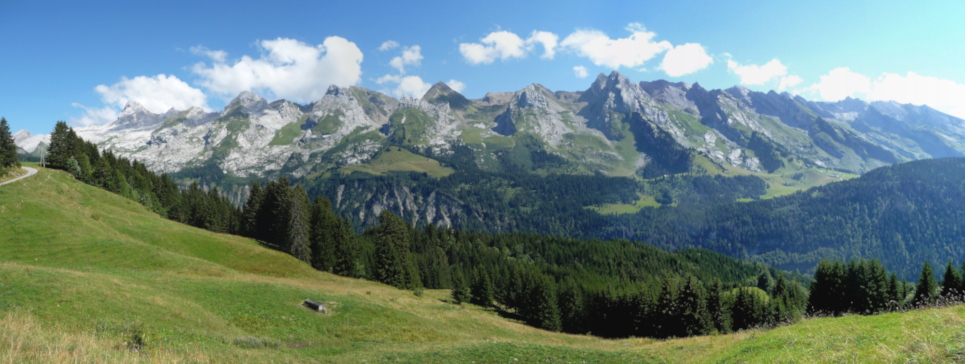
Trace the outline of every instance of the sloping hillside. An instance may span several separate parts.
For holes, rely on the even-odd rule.
[[[42,169],[37,175],[0,189],[0,360],[55,362],[126,362],[130,361],[193,362],[375,362],[379,361],[422,362],[532,362],[546,360],[602,362],[732,361],[750,359],[788,361],[800,360],[835,361],[856,359],[867,361],[951,361],[963,352],[964,309],[958,308],[868,317],[807,320],[800,324],[767,332],[753,331],[732,335],[663,341],[644,339],[610,340],[546,332],[518,324],[471,305],[458,306],[447,302],[447,291],[428,291],[424,298],[376,283],[338,277],[317,271],[287,255],[260,247],[251,240],[204,231],[162,219],[130,200],[74,181],[67,173]],[[317,314],[298,305],[305,297],[327,302],[328,314]],[[141,352],[130,351],[143,343]]]

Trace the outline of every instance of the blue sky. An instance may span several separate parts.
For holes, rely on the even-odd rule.
[[[51,2],[7,0],[0,2],[0,115],[7,117],[13,130],[27,129],[34,133],[48,133],[58,119],[76,126],[109,121],[128,100],[137,100],[153,111],[199,105],[217,111],[242,89],[250,89],[270,99],[282,97],[305,103],[317,99],[330,83],[353,84],[394,95],[418,95],[437,80],[461,86],[467,98],[480,98],[488,91],[514,91],[535,82],[554,90],[586,90],[596,75],[616,69],[634,81],[663,79],[700,84],[707,88],[725,88],[740,84],[755,90],[784,90],[816,100],[834,100],[846,97],[924,104],[965,118],[965,46],[965,1],[914,3],[877,1],[743,2],[596,1],[579,3],[502,1],[433,3],[345,1],[292,3],[236,1],[221,3],[179,1],[142,5],[137,2]]]

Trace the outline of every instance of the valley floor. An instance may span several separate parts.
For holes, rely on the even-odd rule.
[[[618,340],[547,332],[512,321],[473,305],[453,305],[444,290],[428,291],[421,297],[381,284],[319,272],[285,254],[267,249],[248,239],[196,229],[163,219],[125,198],[79,183],[63,172],[39,168],[38,175],[0,189],[0,362],[407,362],[430,363],[601,362],[952,362],[965,360],[965,305],[868,317],[816,318],[773,330],[754,330],[735,334],[667,340],[633,338]],[[298,305],[308,297],[327,304],[327,313],[315,313]]]

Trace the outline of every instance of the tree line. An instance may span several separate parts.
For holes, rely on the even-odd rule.
[[[947,265],[941,283],[936,283],[935,274],[929,262],[925,260],[916,285],[903,279],[899,281],[896,271],[889,273],[881,263],[876,260],[851,260],[850,262],[822,260],[817,266],[808,302],[808,311],[814,314],[839,315],[847,313],[868,314],[922,307],[927,307],[937,304],[957,303],[965,301],[965,279],[963,279],[964,261],[961,270],[956,269],[950,260]]]
[[[15,168],[19,169],[21,166],[18,160],[18,156],[17,147],[14,142],[12,134],[6,119],[0,116],[0,176],[5,175],[10,170]]]
[[[162,217],[212,231],[227,233],[238,233],[241,219],[241,211],[222,195],[215,186],[206,190],[194,182],[183,190],[166,174],[159,175],[151,171],[142,163],[115,156],[111,151],[100,152],[96,145],[79,137],[65,122],[59,121],[50,136],[51,140],[47,156],[48,167],[67,171],[76,179],[83,182],[129,198],[145,206]]]

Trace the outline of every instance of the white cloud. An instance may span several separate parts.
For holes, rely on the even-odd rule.
[[[498,31],[491,33],[481,40],[482,44],[476,43],[460,43],[459,48],[460,52],[470,64],[488,64],[493,62],[497,58],[504,61],[510,58],[524,58],[526,53],[526,45],[524,40],[514,33],[506,31]]]
[[[767,82],[778,77],[787,75],[787,67],[782,64],[779,60],[775,58],[762,66],[754,65],[741,65],[732,60],[728,60],[728,69],[732,72],[738,75],[741,79],[740,83],[744,85],[762,85]]]
[[[376,83],[380,84],[389,83],[399,83],[401,80],[402,75],[395,75],[387,74],[383,76],[376,79]]]
[[[679,45],[667,51],[660,66],[665,73],[672,77],[677,77],[689,74],[705,68],[709,65],[713,63],[713,59],[709,56],[700,44],[692,43],[688,43],[683,45]]]
[[[567,36],[559,45],[575,52],[579,55],[589,58],[595,65],[602,65],[614,69],[621,67],[638,67],[658,54],[673,48],[668,41],[654,42],[655,33],[649,32],[638,23],[632,23],[626,29],[632,33],[628,38],[611,39],[603,32],[596,30],[578,30]]]
[[[778,91],[784,91],[799,84],[803,81],[799,76],[795,75],[791,75],[789,76],[781,77],[778,89]]]
[[[84,114],[78,118],[73,117],[69,120],[71,124],[81,126],[102,125],[108,123],[117,119],[118,112],[113,107],[107,106],[100,108],[94,108],[85,106],[76,102],[71,104],[72,106],[84,109]]]
[[[420,98],[430,89],[432,85],[423,81],[419,76],[406,76],[401,78],[398,87],[391,92],[398,97],[405,96],[409,96],[415,98]]]
[[[465,88],[467,86],[462,82],[454,79],[450,79],[447,83],[448,86],[457,92],[461,93]]]
[[[806,90],[819,93],[822,98],[827,101],[837,101],[845,99],[847,97],[854,97],[856,93],[867,94],[871,89],[871,83],[869,78],[863,75],[853,72],[847,67],[841,67],[832,70],[826,75],[820,76],[820,81],[808,87]]]
[[[84,109],[84,115],[79,118],[71,118],[72,123],[82,125],[98,125],[115,120],[118,112],[130,101],[135,101],[151,112],[161,114],[171,109],[184,110],[196,106],[208,109],[206,96],[201,90],[194,88],[172,75],[160,74],[152,77],[140,76],[129,79],[124,77],[118,82],[110,86],[104,85],[95,86],[95,90],[100,96],[101,100],[105,106],[101,108],[88,107],[74,102],[72,106]]]
[[[884,73],[876,79],[867,95],[868,99],[874,101],[894,101],[905,104],[926,105],[943,111],[957,117],[965,119],[965,86],[954,81],[919,75],[913,72],[907,72],[906,76],[890,73]]]
[[[94,90],[101,95],[101,100],[107,105],[122,108],[130,101],[136,101],[150,111],[154,113],[162,113],[172,109],[185,110],[193,106],[206,107],[207,100],[205,95],[201,90],[194,88],[173,75],[169,76],[162,74],[153,77],[141,76],[130,79],[125,78],[111,86],[99,85]]]
[[[460,52],[468,63],[475,65],[482,64],[489,64],[498,59],[503,61],[513,58],[525,58],[529,52],[533,51],[538,43],[543,49],[543,53],[539,58],[548,59],[554,59],[558,45],[559,36],[553,33],[544,31],[533,31],[527,39],[523,39],[514,33],[507,31],[495,31],[480,40],[481,43],[460,43],[459,48]]]
[[[331,84],[344,87],[356,84],[360,80],[363,55],[359,48],[352,42],[340,37],[327,37],[321,45],[311,46],[296,40],[283,38],[261,41],[257,44],[261,50],[268,53],[257,59],[245,56],[231,65],[215,60],[210,67],[203,63],[196,64],[191,70],[202,79],[198,83],[212,92],[230,97],[247,90],[268,90],[277,97],[299,102],[308,102],[320,99]]]
[[[423,57],[421,54],[421,49],[419,45],[415,45],[411,47],[404,47],[401,56],[394,57],[388,64],[397,69],[401,74],[405,74],[404,66],[409,65],[419,66]]]
[[[200,45],[189,48],[191,49],[189,50],[194,54],[207,56],[216,62],[224,62],[228,54],[225,51],[219,50],[214,51]]]
[[[576,77],[581,78],[585,78],[588,76],[588,72],[586,68],[585,67],[581,65],[582,66],[577,66],[573,67],[573,70]]]
[[[559,36],[550,32],[542,31],[533,31],[530,36],[526,41],[527,46],[531,47],[536,43],[541,44],[545,52],[539,57],[545,59],[553,59],[555,55],[555,50],[558,44]]]
[[[399,43],[395,41],[391,40],[386,40],[388,41],[383,42],[379,48],[379,51],[385,51],[393,49],[399,46]]]

